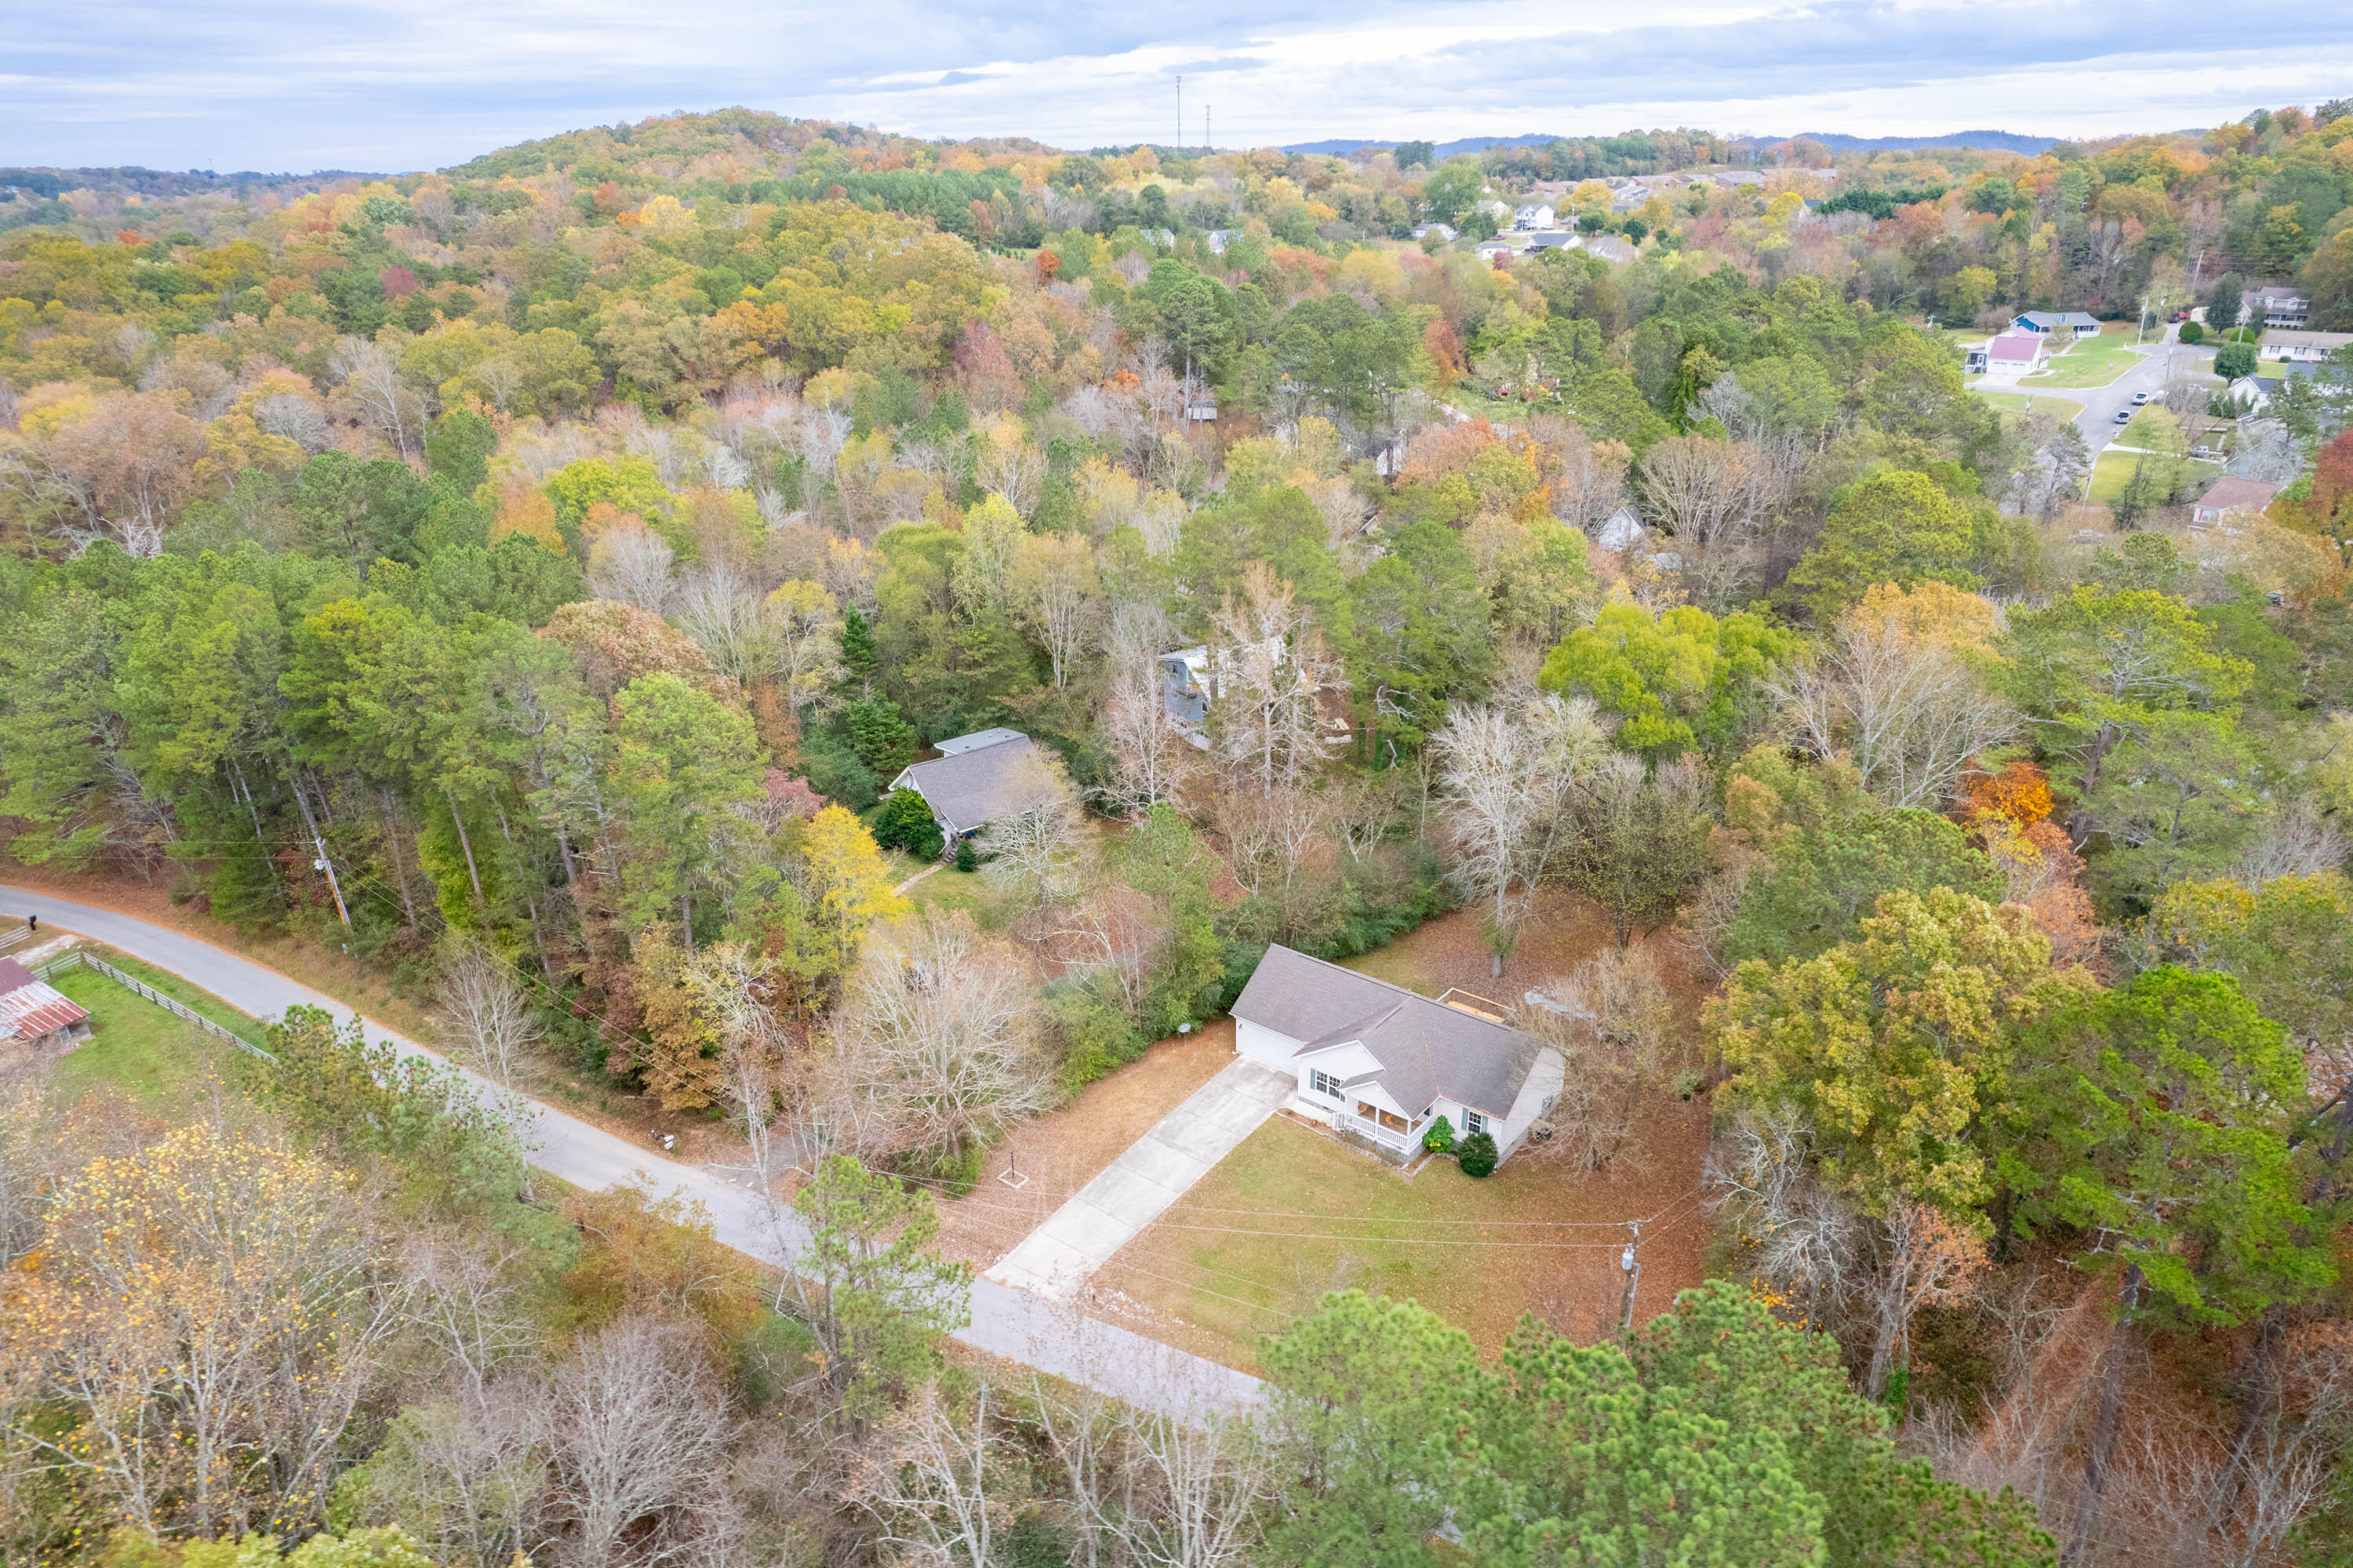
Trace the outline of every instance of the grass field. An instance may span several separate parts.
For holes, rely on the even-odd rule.
[[[2050,393],[2036,394],[1972,388],[1972,395],[2013,418],[2030,411],[2044,415],[2062,421],[2071,421],[2081,414],[2084,405],[2080,402]]]
[[[149,1108],[163,1109],[201,1091],[215,1075],[225,1072],[234,1048],[136,995],[96,970],[81,967],[55,977],[56,988],[90,1012],[94,1037],[59,1060],[54,1079],[60,1100],[70,1103],[99,1084],[111,1086]],[[251,1020],[230,1013],[241,1033],[256,1032]]]
[[[2045,370],[2019,383],[2021,387],[2096,387],[2110,385],[2144,358],[2132,351],[2129,334],[2105,334],[2095,338],[2082,341],[2049,360]]]
[[[1622,1285],[1618,1255],[1627,1234],[1617,1223],[1681,1203],[1683,1220],[1645,1254],[1640,1315],[1645,1319],[1702,1277],[1699,1247],[1678,1245],[1704,1233],[1691,1195],[1691,1173],[1658,1168],[1590,1176],[1547,1151],[1525,1150],[1483,1181],[1466,1177],[1450,1160],[1430,1160],[1409,1179],[1396,1168],[1299,1123],[1279,1118],[1260,1128],[1103,1269],[1098,1279],[1190,1327],[1198,1349],[1240,1366],[1254,1365],[1258,1338],[1314,1309],[1324,1293],[1348,1288],[1420,1302],[1493,1351],[1524,1312],[1534,1311],[1582,1340],[1602,1336],[1613,1323]],[[1705,1107],[1669,1101],[1656,1107],[1628,1144],[1640,1149],[1651,1136],[1681,1142],[1688,1121],[1704,1127]]]

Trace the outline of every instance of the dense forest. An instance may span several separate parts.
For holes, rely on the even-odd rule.
[[[2328,1563],[2352,1552],[2344,1257],[2353,969],[2343,815],[2353,807],[2353,661],[2342,548],[2353,533],[2353,365],[2331,363],[2241,433],[2285,491],[2265,510],[2193,528],[2183,491],[2091,508],[2077,429],[1973,397],[1933,315],[1994,320],[2034,303],[2121,313],[2279,279],[2353,326],[2353,120],[2339,105],[2045,154],[1830,154],[1662,133],[1451,161],[925,142],[735,111],[584,131],[398,179],[13,182],[0,254],[0,786],[7,855],[42,876],[158,888],[237,928],[346,950],[439,1011],[451,1053],[514,1090],[549,1064],[651,1107],[723,1120],[817,1234],[807,1277],[767,1279],[653,1193],[538,1192],[501,1114],[304,1014],[271,1025],[272,1063],[174,1112],[18,1093],[0,1129],[9,1559],[248,1568],[299,1539],[305,1566],[550,1563]],[[1266,1342],[1264,1415],[1187,1424],[945,1353],[961,1273],[924,1245],[999,1138],[1230,1002],[1270,943],[1349,957],[1459,908],[1514,986],[1556,979],[1592,1005],[1525,1016],[1571,1064],[1559,1141],[1601,1171],[1649,1099],[1708,1100],[1714,1279],[1633,1334],[1585,1347],[1532,1318],[1497,1357],[1415,1304],[1345,1291]],[[956,847],[896,776],[943,741],[997,726],[1036,741],[1034,804]],[[1630,262],[1562,249],[1498,265],[1416,228],[1546,183],[1576,226],[1635,240]],[[1514,948],[1544,900],[1568,892],[1615,938],[1567,977],[1522,976]],[[1602,179],[1738,160],[1765,177],[1617,197]],[[1215,678],[1205,720],[1172,718],[1164,655],[1195,648]],[[2202,412],[2221,384],[2196,374],[2163,401]]]

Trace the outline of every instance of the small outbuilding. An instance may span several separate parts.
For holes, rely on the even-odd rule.
[[[0,1068],[15,1067],[37,1060],[60,1056],[91,1036],[89,1012],[13,959],[0,959]]]

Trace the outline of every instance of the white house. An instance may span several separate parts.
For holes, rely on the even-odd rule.
[[[1229,244],[1241,234],[1241,230],[1228,228],[1207,230],[1202,237],[1202,243],[1215,255],[1223,256]]]
[[[2024,313],[2014,318],[2010,330],[2068,340],[2078,334],[2096,335],[2101,328],[2097,317],[2083,312],[2035,312]]]
[[[2260,288],[2244,297],[2241,318],[2243,323],[2273,328],[2302,329],[2309,323],[2310,299],[2295,288],[2275,285]]]
[[[1427,221],[1414,227],[1410,232],[1413,238],[1419,242],[1432,233],[1437,234],[1441,241],[1451,243],[1458,238],[1458,231],[1451,226],[1441,222]]]
[[[2193,506],[2192,528],[2228,527],[2238,517],[2258,517],[2283,486],[2235,476],[2227,476],[2217,481]]]
[[[2334,352],[2353,343],[2353,334],[2273,329],[2263,333],[2258,351],[2259,358],[2292,363],[2320,363],[2327,360]]]
[[[973,835],[990,822],[1038,804],[1050,790],[1050,779],[1035,766],[1032,741],[1021,732],[997,727],[938,742],[940,757],[911,765],[892,780],[890,789],[911,789],[922,796],[949,843]]]
[[[1987,343],[1968,350],[1969,370],[1981,373],[1990,381],[2015,381],[2043,368],[2048,356],[2050,338],[2031,333],[2013,331],[1999,334]]]
[[[1298,1086],[1289,1109],[1339,1129],[1397,1159],[1409,1158],[1441,1115],[1461,1137],[1483,1132],[1494,1139],[1500,1158],[1508,1158],[1556,1103],[1566,1074],[1559,1052],[1468,1006],[1436,1001],[1280,946],[1271,946],[1233,1006],[1237,1051],[1293,1076]]]
[[[1552,228],[1556,221],[1555,207],[1548,204],[1531,203],[1519,205],[1513,214],[1513,228],[1521,230],[1544,230]]]
[[[1516,241],[1511,238],[1498,237],[1479,243],[1473,249],[1481,259],[1492,261],[1498,258],[1507,257],[1515,253],[1518,248]]]

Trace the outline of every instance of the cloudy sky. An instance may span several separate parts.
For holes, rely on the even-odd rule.
[[[1065,147],[1175,136],[1180,72],[1187,141],[1199,141],[1207,108],[1221,147],[1331,138],[1604,132],[1677,123],[1736,132],[1918,133],[1982,128],[2074,135],[2207,125],[2265,106],[2353,94],[2353,6],[2343,0],[2278,0],[2257,14],[2205,1],[1827,0],[1809,5],[1671,0],[1634,5],[1582,0],[1267,0],[1103,5],[1068,0],[863,0],[845,5],[709,0],[14,0],[0,26],[0,164],[401,171],[448,164],[502,144],[586,124],[735,104],[933,135],[1027,133]]]

